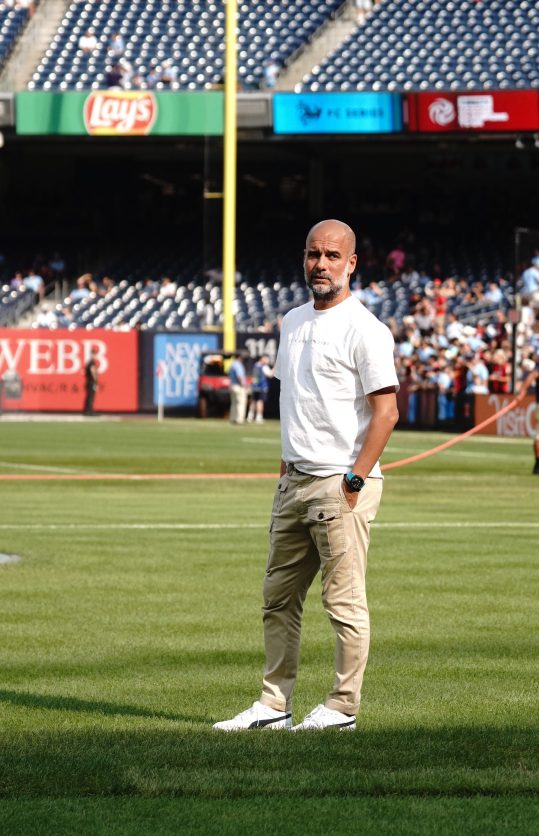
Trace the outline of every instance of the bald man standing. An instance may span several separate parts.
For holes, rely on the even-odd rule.
[[[396,399],[398,384],[393,358],[393,340],[389,330],[350,293],[350,279],[357,262],[354,231],[339,220],[323,220],[308,232],[303,262],[306,282],[315,300],[291,311],[283,319],[279,350],[274,373],[281,381],[281,474],[274,497],[270,530],[270,551],[265,575],[263,616],[266,660],[261,699],[232,719],[215,724],[214,729],[229,731],[260,728],[303,730],[327,729],[354,730],[369,647],[370,628],[365,585],[370,523],[374,520],[380,503],[383,483],[379,460],[398,418]],[[292,725],[292,693],[298,670],[302,612],[306,593],[320,569],[323,605],[336,634],[335,679],[328,696],[296,726]]]

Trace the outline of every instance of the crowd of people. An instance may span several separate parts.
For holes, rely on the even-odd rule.
[[[539,353],[539,256],[534,254],[527,268],[523,270],[517,284],[521,305],[521,314],[513,346],[513,326],[509,319],[509,309],[513,302],[512,279],[500,276],[495,280],[470,282],[461,277],[433,278],[425,270],[417,271],[411,263],[404,244],[400,241],[387,255],[383,264],[376,260],[376,276],[384,275],[383,281],[371,276],[372,261],[367,247],[363,259],[363,280],[354,282],[353,291],[369,308],[375,308],[385,293],[387,284],[398,283],[406,289],[408,313],[399,321],[391,317],[387,322],[395,339],[397,372],[409,395],[407,403],[408,415],[401,417],[411,424],[416,424],[422,393],[435,393],[437,423],[444,424],[465,423],[466,406],[475,394],[509,394],[535,366],[535,358]],[[517,363],[513,371],[513,347],[517,349]],[[464,312],[461,317],[453,311]]]
[[[517,362],[513,370],[513,326],[509,321],[509,309],[512,302],[512,277],[498,276],[496,280],[470,281],[458,276],[444,277],[441,265],[431,262],[428,269],[417,269],[405,238],[400,237],[396,244],[380,255],[367,239],[360,243],[357,276],[351,290],[367,307],[378,313],[381,301],[388,296],[388,288],[397,287],[405,299],[404,316],[385,318],[395,340],[397,372],[409,395],[407,421],[412,424],[416,423],[422,392],[435,392],[438,423],[450,425],[459,420],[459,410],[470,396],[490,393],[509,394],[523,377],[535,368],[535,358],[539,353],[539,254],[533,254],[528,263],[523,264],[517,288],[521,295],[521,317],[517,327]],[[56,280],[66,277],[66,263],[62,255],[56,251],[49,259],[37,254],[28,270],[15,272],[10,282],[11,288],[30,287],[40,305],[35,322],[36,327],[68,327],[74,324],[73,307],[91,294],[105,298],[117,285],[108,275],[98,280],[90,273],[81,274],[63,305],[52,305],[45,300],[46,289]],[[145,295],[162,299],[175,298],[178,288],[177,282],[166,276],[158,280],[149,277],[142,283]],[[460,314],[469,310],[475,312],[472,317]],[[280,317],[276,316],[273,328],[278,327]]]

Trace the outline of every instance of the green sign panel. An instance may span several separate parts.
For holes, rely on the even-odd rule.
[[[185,93],[181,92],[128,91],[112,89],[77,92],[23,92],[16,95],[16,130],[19,135],[130,136],[159,135],[223,135],[223,94],[217,91]]]

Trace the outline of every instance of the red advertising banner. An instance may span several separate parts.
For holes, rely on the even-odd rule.
[[[515,409],[500,417],[482,430],[480,434],[493,435],[504,437],[534,437],[537,431],[536,420],[537,405],[534,398],[526,397]],[[474,399],[475,407],[475,425],[493,416],[514,400],[512,395],[490,394],[488,395],[476,395]]]
[[[134,332],[117,332],[101,329],[89,331],[4,329],[0,328],[0,381],[2,385],[2,408],[7,411],[82,411],[85,397],[85,364],[94,348],[99,376],[99,387],[95,396],[94,407],[95,412],[135,412],[138,408],[138,335]]]
[[[517,131],[539,131],[539,91],[483,91],[481,92],[458,93],[450,92],[408,94],[406,100],[408,130],[420,132],[457,132],[480,131],[484,132]]]

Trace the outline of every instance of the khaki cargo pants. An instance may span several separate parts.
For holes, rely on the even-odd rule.
[[[290,710],[292,692],[298,669],[302,612],[306,594],[317,572],[321,568],[323,605],[336,634],[335,677],[334,686],[324,702],[328,708],[355,715],[359,709],[362,681],[368,655],[370,632],[365,583],[370,524],[375,518],[381,499],[383,479],[368,478],[354,509],[350,509],[343,492],[341,474],[323,478],[300,473],[290,464],[285,475],[280,478],[275,494],[270,529],[270,550],[263,588],[264,603],[263,615],[266,661],[261,702],[277,710]]]

